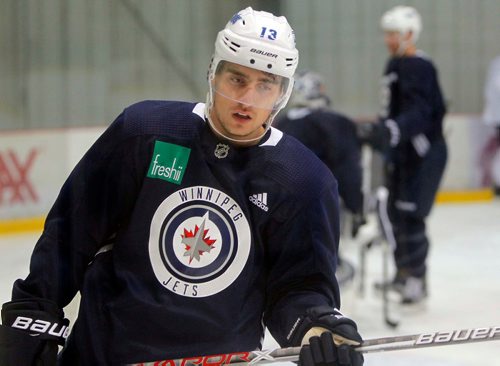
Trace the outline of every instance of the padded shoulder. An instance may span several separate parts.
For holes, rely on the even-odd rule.
[[[137,102],[125,109],[123,113],[123,119],[124,127],[129,134],[138,135],[146,134],[165,135],[169,135],[173,134],[179,138],[189,138],[193,136],[205,122],[201,111],[203,111],[203,104],[177,101],[149,101]]]
[[[289,188],[290,192],[295,192],[304,198],[313,199],[321,195],[325,188],[332,189],[337,183],[330,169],[309,149],[295,138],[290,135],[284,134],[280,142],[275,148],[270,150],[266,159],[269,170],[266,166],[266,174],[281,184],[285,189]]]

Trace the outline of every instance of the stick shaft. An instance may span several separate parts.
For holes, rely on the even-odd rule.
[[[357,351],[365,353],[391,351],[396,350],[413,349],[440,346],[482,342],[489,341],[500,340],[500,326],[490,327],[476,328],[428,333],[372,339],[364,342],[361,346],[356,348]]]
[[[368,353],[401,350],[450,345],[500,340],[500,326],[494,326],[490,327],[475,328],[408,335],[389,337],[377,338],[365,340],[361,346],[355,348],[357,352]],[[269,350],[246,352],[238,352],[226,354],[193,357],[180,359],[133,364],[128,366],[191,366],[195,365],[212,366],[219,366],[227,364],[236,365],[268,364],[269,363],[291,361],[298,361],[300,351],[300,347],[291,347]]]

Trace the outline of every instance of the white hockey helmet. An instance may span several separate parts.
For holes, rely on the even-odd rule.
[[[418,39],[422,28],[422,24],[420,15],[416,9],[412,7],[399,5],[389,10],[382,16],[380,24],[382,29],[385,31],[396,31],[403,35],[411,31],[412,33],[412,41],[415,43]]]
[[[255,11],[250,6],[235,14],[218,34],[215,43],[215,49],[208,73],[209,91],[207,96],[206,113],[210,123],[210,110],[213,105],[213,93],[218,92],[214,86],[213,80],[224,61],[237,64],[279,76],[282,84],[282,94],[273,105],[254,105],[258,107],[266,108],[272,111],[266,123],[266,132],[276,115],[287,103],[293,89],[294,75],[298,62],[298,51],[295,45],[295,35],[287,20],[283,15],[278,17],[264,11]]]
[[[329,97],[325,94],[325,85],[323,76],[315,72],[307,70],[302,70],[296,74],[295,78],[294,89],[292,94],[290,104],[295,107],[307,107],[313,109],[323,108],[328,106],[330,103]]]

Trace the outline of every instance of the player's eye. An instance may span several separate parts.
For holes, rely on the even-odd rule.
[[[268,92],[272,90],[273,89],[273,85],[268,82],[262,82],[264,83],[259,83],[257,87],[259,91],[266,92]]]
[[[239,86],[242,86],[246,84],[246,80],[240,76],[235,75],[231,75],[233,76],[230,76],[229,80],[231,84]]]

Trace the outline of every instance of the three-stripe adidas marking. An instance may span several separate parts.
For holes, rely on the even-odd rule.
[[[249,197],[250,202],[254,203],[257,206],[263,210],[267,212],[268,211],[267,200],[267,193],[260,193],[258,194],[254,194],[250,196]]]

